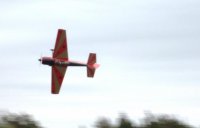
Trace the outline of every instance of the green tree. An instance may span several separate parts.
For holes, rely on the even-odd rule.
[[[146,113],[146,117],[143,120],[143,124],[141,124],[142,126],[140,127],[145,128],[191,128],[193,127],[187,124],[182,121],[179,120],[174,117],[167,115],[157,115],[157,116],[150,113],[148,113],[147,115]]]
[[[1,115],[0,120],[0,128],[42,128],[37,121],[34,120],[30,115],[24,114],[4,114],[6,115]]]
[[[135,127],[130,119],[129,121],[129,119],[125,114],[121,114],[119,120],[118,118],[118,123],[116,127],[117,128],[135,128],[136,126]]]
[[[106,118],[100,118],[100,120],[99,118],[95,124],[96,128],[113,128],[113,127],[110,120]]]

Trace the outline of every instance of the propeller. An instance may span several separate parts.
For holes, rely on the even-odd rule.
[[[42,63],[42,54],[41,54],[39,59],[37,60],[40,61],[40,66]]]

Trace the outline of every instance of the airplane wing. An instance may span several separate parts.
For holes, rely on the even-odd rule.
[[[58,94],[59,92],[64,78],[67,67],[53,66],[52,67],[52,81],[51,90],[52,94]]]
[[[68,59],[68,55],[67,44],[66,31],[62,29],[58,29],[58,31],[56,41],[54,50],[53,54],[53,58],[63,58]]]

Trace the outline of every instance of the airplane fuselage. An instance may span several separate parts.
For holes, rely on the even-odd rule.
[[[74,61],[70,61],[66,59],[58,59],[50,57],[43,57],[40,59],[38,60],[41,61],[42,64],[52,66],[87,66],[87,64]]]

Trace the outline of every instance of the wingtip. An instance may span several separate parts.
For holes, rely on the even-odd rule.
[[[65,29],[59,28],[58,31],[67,31]]]

